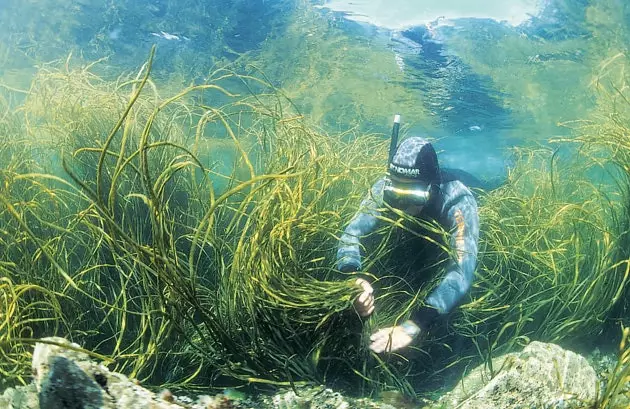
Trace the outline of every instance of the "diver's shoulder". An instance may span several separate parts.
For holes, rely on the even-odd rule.
[[[446,182],[445,182],[440,185],[440,189],[445,199],[452,197],[469,196],[474,198],[472,191],[462,182],[458,180],[451,180]]]

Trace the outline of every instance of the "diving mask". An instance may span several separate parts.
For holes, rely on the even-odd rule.
[[[410,184],[404,187],[399,185],[394,185],[391,179],[386,178],[383,190],[383,201],[395,209],[404,210],[413,206],[424,207],[430,199],[431,186],[420,186],[416,184]]]

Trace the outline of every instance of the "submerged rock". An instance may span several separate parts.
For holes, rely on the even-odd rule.
[[[104,406],[104,398],[105,392],[95,380],[88,375],[76,364],[72,361],[62,356],[52,356],[49,362],[49,371],[39,386],[39,400],[41,408],[88,409],[99,409]]]
[[[81,347],[62,338],[53,337],[43,339],[46,343],[37,343],[33,355],[32,369],[34,377],[33,384],[23,388],[9,389],[0,399],[0,408],[21,409],[112,409],[219,409],[237,407],[232,405],[227,405],[224,398],[203,396],[195,403],[184,400],[180,402],[178,398],[169,393],[156,394],[142,387],[122,374],[112,372],[103,365],[92,361],[86,353],[80,351]]]
[[[62,338],[53,337],[43,339],[41,343],[37,343],[33,355],[32,369],[34,377],[32,385],[7,390],[0,398],[0,409],[176,409],[277,409],[396,409],[392,406],[378,403],[368,399],[356,399],[346,398],[337,392],[321,387],[301,388],[297,396],[294,391],[282,391],[277,394],[254,401],[234,392],[219,394],[212,396],[200,396],[195,400],[185,397],[175,396],[167,390],[157,394],[146,389],[121,374],[112,372],[104,365],[95,362],[77,345]]]
[[[396,407],[385,403],[376,402],[367,398],[350,398],[343,395],[328,388],[322,387],[300,387],[295,390],[281,391],[272,396],[262,398],[258,406],[259,409],[397,409]]]
[[[272,396],[263,396],[255,401],[241,396],[233,399],[228,393],[214,396],[201,396],[197,400],[175,396],[167,391],[157,394],[140,386],[123,375],[111,371],[103,365],[95,362],[76,345],[62,338],[48,338],[43,341],[58,344],[38,343],[33,354],[33,369],[34,379],[32,385],[7,390],[0,398],[0,409],[89,409],[93,408],[158,409],[381,409],[396,409],[398,405],[370,400],[350,398],[325,387],[302,387],[295,390],[280,391]],[[434,409],[458,408],[463,409],[520,409],[524,408],[565,409],[591,407],[597,398],[598,376],[585,358],[552,344],[533,342],[521,352],[506,354],[492,360],[493,377],[487,365],[480,366],[470,372],[456,387],[433,404],[404,406]]]
[[[564,409],[590,407],[595,402],[597,395],[598,376],[584,357],[563,349],[557,345],[538,342],[532,342],[521,353],[511,353],[493,359],[492,366],[494,373],[493,378],[487,365],[482,365],[472,370],[455,389],[443,396],[436,405],[431,405],[431,409],[456,407],[460,409],[514,409],[527,408]]]
[[[38,409],[40,408],[37,391],[35,384],[29,384],[28,386],[24,386],[7,389],[0,397],[0,408],[5,409]]]

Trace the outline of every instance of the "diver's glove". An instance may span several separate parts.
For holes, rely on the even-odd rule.
[[[354,283],[363,289],[362,293],[355,299],[354,303],[354,307],[358,314],[362,317],[367,317],[371,315],[375,309],[374,305],[374,301],[373,288],[370,283],[366,280],[362,278],[358,278]]]
[[[375,332],[370,338],[371,342],[370,347],[371,350],[377,353],[388,352],[392,352],[406,347],[410,344],[421,334],[422,330],[417,324],[410,320],[407,320],[400,325],[384,328]]]

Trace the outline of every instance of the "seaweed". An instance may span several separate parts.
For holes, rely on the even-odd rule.
[[[312,128],[291,100],[251,66],[245,75],[224,67],[212,73],[207,81],[164,96],[150,77],[155,50],[139,71],[111,82],[94,75],[91,64],[75,67],[71,57],[58,66],[42,67],[18,109],[6,108],[0,153],[5,164],[0,173],[2,279],[0,286],[3,314],[0,323],[0,371],[8,382],[27,382],[31,341],[47,335],[62,335],[111,360],[113,368],[142,381],[177,388],[192,388],[255,385],[262,388],[313,383],[333,384],[365,395],[396,388],[411,396],[451,370],[535,339],[556,342],[589,338],[601,331],[612,310],[623,302],[627,285],[627,208],[623,199],[627,179],[607,179],[605,184],[593,182],[592,175],[608,171],[611,164],[585,149],[569,161],[551,149],[517,149],[518,162],[503,187],[479,195],[482,235],[478,277],[469,299],[438,329],[406,353],[381,356],[370,353],[366,345],[370,330],[405,319],[440,276],[420,289],[412,282],[417,273],[408,265],[399,265],[400,274],[385,273],[403,249],[404,232],[444,250],[450,234],[435,224],[419,222],[396,212],[384,214],[382,226],[370,239],[376,244],[365,260],[366,271],[374,273],[380,311],[364,323],[350,307],[358,291],[353,278],[336,271],[332,262],[341,230],[373,181],[384,172],[389,141],[382,135],[358,134],[329,135]],[[425,269],[440,271],[442,261],[431,259]],[[623,169],[626,156],[615,156]],[[558,144],[575,144],[578,138]]]

